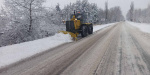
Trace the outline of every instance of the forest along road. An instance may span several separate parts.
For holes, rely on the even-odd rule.
[[[28,59],[23,62],[18,63],[12,66],[0,70],[0,75],[150,75],[150,43],[149,45],[150,39],[150,34],[141,32],[140,30],[132,26],[125,22],[120,22],[115,25],[108,27],[97,32],[92,35],[91,35],[76,42],[65,44],[62,45],[43,53],[36,56]]]

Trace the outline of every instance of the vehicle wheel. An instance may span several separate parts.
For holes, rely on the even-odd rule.
[[[88,34],[93,34],[93,26],[91,25],[89,26],[88,27]]]
[[[88,31],[87,26],[82,26],[81,29],[81,35],[82,37],[86,37],[88,35]]]

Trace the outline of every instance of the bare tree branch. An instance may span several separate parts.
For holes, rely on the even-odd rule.
[[[29,9],[29,8],[25,6],[20,3],[16,2],[17,1],[11,0],[18,5],[23,7],[27,9]]]

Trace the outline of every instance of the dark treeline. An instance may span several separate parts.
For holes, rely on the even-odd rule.
[[[59,31],[61,30],[65,30],[65,26],[62,21],[64,20],[68,20],[70,19],[70,15],[73,14],[74,10],[76,10],[82,12],[88,12],[88,21],[94,24],[102,24],[107,23],[116,22],[124,20],[124,18],[122,14],[122,12],[119,6],[118,6],[108,9],[108,3],[106,2],[104,10],[100,8],[95,4],[93,3],[89,3],[88,0],[82,0],[84,1],[79,0],[74,3],[71,3],[67,5],[62,9],[60,7],[58,3],[55,8],[50,8],[52,7],[47,8],[43,6],[45,0],[5,0],[5,6],[1,9],[0,16],[0,46],[4,46],[29,41],[46,37],[53,35]]]
[[[78,0],[76,3],[70,4],[64,7],[64,9],[62,9],[63,17],[66,21],[67,20],[71,17],[68,16],[72,14],[74,10],[77,10],[81,12],[87,12],[89,13],[88,17],[88,21],[93,23],[94,24],[100,24],[105,23],[116,22],[124,20],[124,18],[122,14],[122,12],[119,6],[118,6],[108,9],[108,4],[106,1],[105,8],[104,10],[96,6],[98,5],[94,3],[89,3],[88,0],[82,0],[84,1]]]
[[[132,2],[130,8],[130,9],[127,14],[127,20],[135,22],[144,23],[150,23],[150,5],[148,5],[148,7],[144,9],[135,9],[134,6],[134,2]]]

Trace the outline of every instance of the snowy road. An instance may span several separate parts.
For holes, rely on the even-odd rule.
[[[0,75],[150,75],[150,43],[149,45],[150,39],[150,34],[148,33],[141,32],[140,30],[125,22],[120,22],[115,25],[111,26],[108,27],[99,31],[92,35],[80,40],[76,42],[64,44],[62,45],[42,53],[36,56],[21,62],[9,67],[2,69],[0,69]]]

